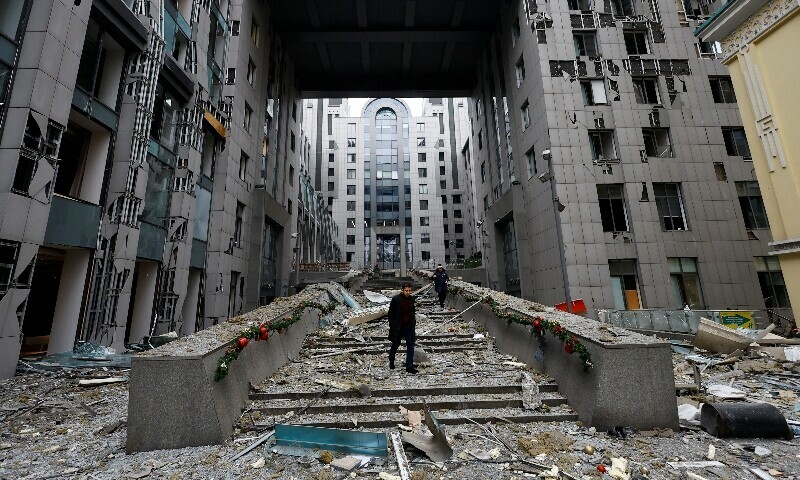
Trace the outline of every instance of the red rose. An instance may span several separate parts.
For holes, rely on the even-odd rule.
[[[248,344],[248,339],[245,337],[240,337],[237,342],[238,347],[241,348],[245,348]]]
[[[260,340],[267,340],[269,337],[269,333],[265,330],[259,335]]]
[[[601,473],[605,473],[607,469],[606,468],[604,465],[600,464],[597,465],[597,470]]]
[[[566,353],[571,354],[574,352],[574,348],[572,344],[571,343],[567,343],[565,346],[565,349]]]

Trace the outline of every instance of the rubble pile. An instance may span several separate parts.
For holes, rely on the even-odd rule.
[[[259,385],[255,385],[232,438],[221,445],[125,454],[127,402],[126,369],[94,366],[43,372],[32,367],[25,374],[0,382],[0,478],[31,479],[60,478],[102,479],[135,478],[256,478],[338,480],[346,478],[392,479],[452,479],[595,478],[631,480],[654,479],[800,479],[800,439],[717,438],[701,428],[698,413],[702,403],[768,403],[776,406],[795,431],[800,423],[800,366],[789,351],[783,358],[755,347],[732,353],[713,353],[676,341],[673,350],[677,408],[682,411],[682,429],[639,431],[623,424],[602,432],[582,425],[551,379],[496,350],[493,339],[481,328],[450,310],[440,310],[424,292],[418,304],[418,374],[389,369],[386,318],[351,326],[345,323],[354,310],[341,306],[326,315],[321,329],[307,338],[302,354]],[[287,444],[276,426],[288,425],[315,448]],[[357,433],[386,435],[386,448],[377,452]],[[372,304],[358,293],[353,298],[367,309]],[[509,307],[525,309],[524,305],[509,297]],[[398,363],[403,364],[405,346],[398,353]],[[165,346],[174,349],[180,340]]]

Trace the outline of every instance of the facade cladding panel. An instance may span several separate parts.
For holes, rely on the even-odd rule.
[[[6,181],[0,187],[0,378],[13,375],[20,352],[70,352],[76,337],[120,349],[151,334],[191,333],[287,294],[298,211],[318,214],[303,227],[321,232],[313,241],[299,242],[307,258],[336,261],[335,224],[323,214],[306,174],[309,149],[302,131],[302,115],[291,62],[268,32],[269,10],[260,2],[222,0],[218,2],[101,0],[77,2],[0,1],[0,149]],[[163,4],[164,23],[146,19]],[[51,45],[43,47],[36,40],[43,29]],[[67,218],[80,219],[66,227]],[[159,26],[148,35],[151,23]]]
[[[629,304],[634,308],[681,309],[687,301],[673,291],[669,258],[694,258],[697,266],[698,289],[706,308],[765,309],[755,259],[770,252],[767,221],[755,222],[752,205],[761,206],[760,197],[752,199],[736,189],[755,180],[745,137],[729,133],[743,130],[735,98],[719,86],[730,84],[725,67],[692,34],[704,18],[693,2],[646,0],[642,2],[579,2],[556,0],[545,3],[521,1],[502,2],[501,24],[481,60],[478,81],[469,104],[473,154],[476,214],[489,244],[485,257],[493,287],[550,305],[565,302],[555,224],[557,217],[563,236],[569,298],[582,298],[591,311]],[[620,302],[613,280],[620,261],[632,266],[635,302]],[[506,256],[510,221],[515,227],[517,258]],[[549,174],[555,176],[555,196],[550,191]],[[553,197],[565,208],[556,216]],[[502,122],[505,111],[511,111],[510,122]],[[519,266],[503,265],[516,260]]]
[[[468,134],[469,126],[465,99],[424,98],[421,116],[412,116],[405,101],[391,98],[369,99],[360,112],[350,111],[347,99],[306,100],[308,114],[305,127],[313,145],[322,146],[322,152],[312,152],[311,157],[325,159],[315,165],[323,173],[312,172],[311,176],[334,187],[324,193],[340,228],[339,242],[352,268],[375,267],[386,269],[433,267],[439,263],[455,264],[476,252],[474,227],[456,233],[455,223],[475,225],[472,205],[443,202],[443,198],[472,198],[469,168],[465,163],[472,155]]]

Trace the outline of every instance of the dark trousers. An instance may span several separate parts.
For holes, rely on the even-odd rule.
[[[446,289],[445,291],[439,292],[438,293],[439,302],[441,307],[444,307],[444,304],[447,293]]]
[[[406,343],[406,368],[409,369],[413,368],[415,333],[413,329],[409,328],[401,328],[400,333],[397,339],[392,341],[389,354],[390,364],[394,364],[396,353],[402,340],[405,339]]]

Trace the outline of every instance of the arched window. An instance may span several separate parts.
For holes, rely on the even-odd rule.
[[[395,112],[389,108],[381,108],[376,114],[376,120],[385,120],[390,119],[396,121],[397,117]]]

